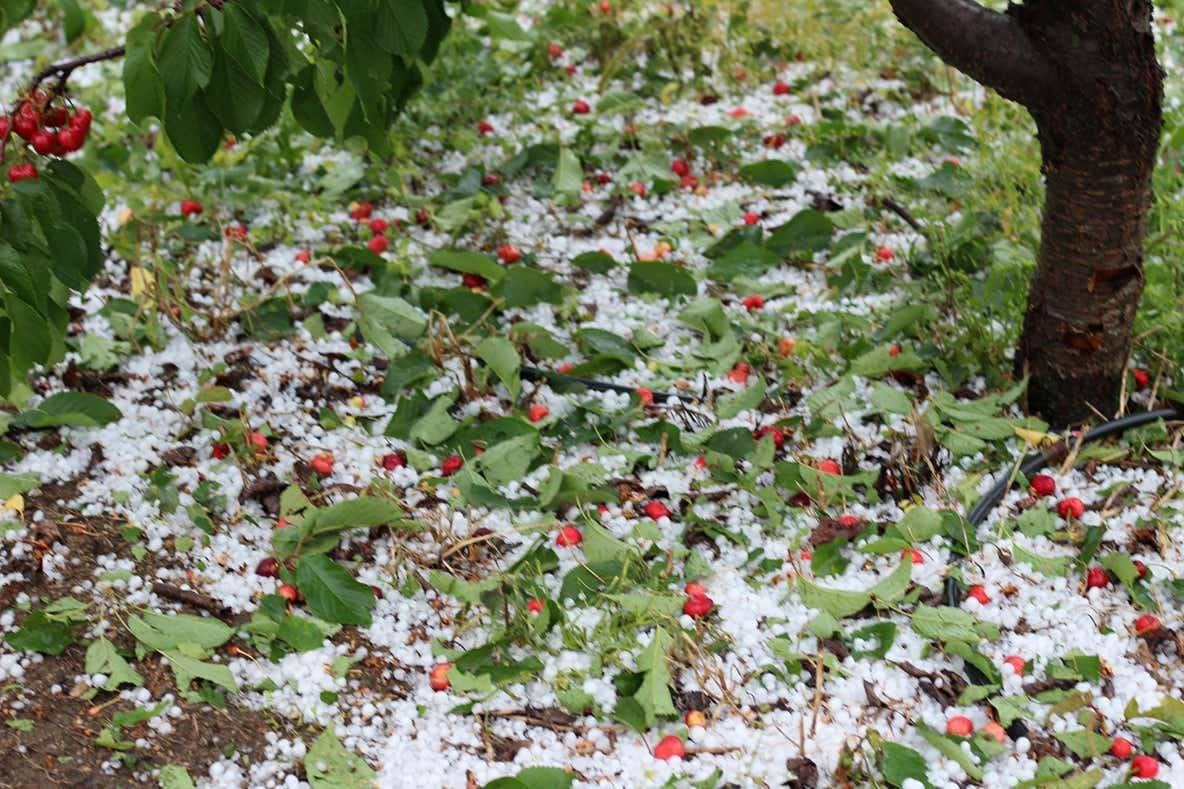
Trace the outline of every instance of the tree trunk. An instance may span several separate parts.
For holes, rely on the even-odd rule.
[[[1028,409],[1056,424],[1076,423],[1097,413],[1107,417],[1115,412],[1132,343],[1133,324],[1144,282],[1143,247],[1151,201],[1151,181],[1162,123],[1163,75],[1155,56],[1150,0],[1030,0],[1001,14],[985,10],[971,0],[891,0],[898,17],[946,61],[1027,108],[1037,123],[1047,189],[1037,270],[1031,281],[1024,330],[1015,358],[1016,374],[1029,374]]]

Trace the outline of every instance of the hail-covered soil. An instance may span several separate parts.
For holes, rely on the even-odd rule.
[[[6,415],[0,562],[0,785],[165,783],[219,786],[477,786],[539,766],[505,786],[1113,786],[1155,771],[1162,787],[1184,784],[1180,594],[1184,594],[1178,432],[1156,424],[1116,444],[1081,447],[1020,412],[1022,385],[999,370],[962,369],[960,310],[932,283],[948,260],[931,240],[975,212],[965,200],[990,145],[957,115],[984,96],[944,94],[887,51],[879,72],[764,57],[742,81],[709,72],[701,87],[664,92],[665,65],[642,54],[603,86],[588,32],[532,59],[520,88],[482,95],[485,128],[402,130],[415,177],[292,133],[293,153],[277,153],[275,140],[238,142],[208,179],[168,181],[148,198],[108,182],[110,257],[101,281],[77,299],[67,360],[36,375],[27,405]],[[1022,480],[977,530],[962,518],[972,502],[1042,441],[1053,461],[1046,477]],[[1144,408],[1160,380],[1134,361],[1129,410]],[[667,13],[656,5],[627,12],[636,31]],[[204,213],[180,219],[178,198],[201,199]],[[86,91],[106,92],[113,75],[96,70]],[[955,579],[966,601],[946,606],[945,581]],[[1008,326],[981,321],[1003,349]],[[518,18],[530,38],[538,16]]]

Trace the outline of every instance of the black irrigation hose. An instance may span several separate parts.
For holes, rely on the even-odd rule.
[[[557,372],[523,365],[520,372],[523,379],[531,381],[562,382],[570,382],[577,383],[593,391],[609,391],[624,394],[633,394],[637,393],[637,387],[626,386]],[[673,400],[677,400],[687,403],[693,403],[700,402],[701,398],[681,393],[672,393],[652,391],[654,402],[664,403]]]
[[[1119,435],[1130,429],[1143,426],[1164,419],[1175,419],[1184,418],[1184,408],[1164,408],[1135,414],[1101,424],[1087,432],[1082,440],[1082,445]],[[1005,496],[1013,483],[1014,476],[1010,471],[981,497],[966,517],[970,526],[977,529]],[[1019,467],[1019,473],[1026,478],[1048,466],[1051,456],[1041,452],[1027,456]],[[943,590],[943,605],[959,608],[963,598],[961,586],[955,578],[946,577]],[[987,684],[990,680],[976,667],[968,663],[964,666],[967,676],[976,684]],[[1007,730],[1013,739],[1026,735],[1028,730],[1023,720],[1017,718]],[[951,555],[950,565],[960,562],[962,557]]]

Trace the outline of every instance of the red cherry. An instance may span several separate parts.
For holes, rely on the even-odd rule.
[[[762,141],[765,146],[777,150],[784,146],[788,139],[785,134],[778,132],[764,136]]]
[[[545,404],[535,403],[528,408],[528,418],[532,423],[536,423],[546,418],[549,414],[549,409]]]
[[[269,578],[276,578],[279,574],[280,565],[278,560],[273,557],[266,557],[257,564],[255,571],[257,576]]]
[[[429,673],[429,685],[433,691],[440,692],[448,690],[450,687],[449,673],[453,665],[449,662],[441,662],[432,667]]]
[[[218,461],[224,459],[230,455],[231,451],[230,445],[224,442],[220,442],[215,444],[214,444],[211,450],[211,456]]]
[[[705,455],[699,455],[693,462],[694,468],[700,470],[706,469],[708,464]]]
[[[282,583],[277,590],[280,596],[284,598],[287,602],[292,603],[298,602],[300,598],[300,594],[296,587],[286,583]]]
[[[597,182],[601,185],[606,185],[612,182],[612,178],[610,174],[603,172],[599,172],[596,177]]]
[[[910,559],[913,565],[920,565],[924,563],[924,556],[920,551],[914,548],[907,548],[901,551],[902,556]]]
[[[225,232],[225,236],[231,239],[244,240],[248,238],[249,231],[245,225],[238,223],[226,227]]]
[[[369,241],[367,245],[369,250],[376,254],[381,254],[387,251],[389,244],[388,239],[382,235],[374,235]]]
[[[817,470],[823,473],[831,475],[842,476],[843,472],[842,468],[839,463],[832,459],[824,459],[817,464]]]
[[[11,183],[16,183],[23,180],[38,179],[38,172],[35,166],[31,163],[13,165],[8,172],[8,178]]]
[[[693,190],[698,186],[699,182],[698,178],[693,175],[686,175],[681,178],[680,187],[685,190]]]
[[[634,181],[629,184],[629,190],[637,196],[640,197],[645,197],[647,193],[647,188],[641,181]]]
[[[502,178],[500,174],[496,172],[490,172],[483,175],[482,180],[482,185],[486,187],[492,187],[500,185],[502,182]]]
[[[1107,588],[1110,584],[1110,579],[1108,574],[1105,569],[1099,566],[1092,566],[1087,570],[1086,579],[1086,589],[1101,588]]]
[[[462,275],[462,285],[471,289],[479,289],[484,288],[487,283],[484,277],[473,273],[466,273]]]
[[[544,610],[545,604],[540,598],[532,598],[527,603],[527,609],[532,615],[537,616]]]
[[[649,388],[643,387],[637,387],[636,393],[642,404],[646,406],[652,405],[654,401],[654,394]]]
[[[1044,474],[1038,474],[1031,478],[1029,486],[1031,493],[1038,498],[1046,497],[1052,495],[1056,492],[1056,482],[1052,476]]]
[[[897,343],[893,343],[889,348],[888,355],[893,358],[898,357],[902,352],[901,346]]]
[[[746,117],[749,114],[746,108],[742,106],[739,106],[729,110],[728,115],[737,119]]]
[[[847,528],[851,528],[859,525],[862,523],[862,519],[857,516],[849,514],[844,514],[837,519],[840,525]]]
[[[63,151],[68,153],[76,151],[82,148],[85,141],[85,136],[78,130],[71,128],[65,128],[57,132],[56,138],[59,146]]]
[[[684,745],[681,739],[674,735],[668,735],[659,741],[655,746],[653,750],[653,754],[656,758],[664,761],[676,758],[682,759],[686,754]]]
[[[284,516],[279,517],[274,525],[274,529],[282,529],[287,528],[290,524],[288,520]]]
[[[1157,776],[1159,769],[1159,763],[1154,757],[1146,755],[1140,755],[1134,757],[1131,763],[1132,774],[1136,777],[1149,780],[1153,779]]]
[[[380,461],[383,468],[388,471],[392,471],[404,467],[407,462],[406,454],[401,451],[384,454]]]
[[[368,226],[372,233],[376,235],[384,235],[389,227],[389,223],[386,219],[378,218],[370,219]]]
[[[557,534],[555,540],[555,544],[560,547],[573,547],[579,545],[583,540],[582,534],[578,528],[572,524],[567,524],[562,527]]]
[[[251,431],[247,437],[247,444],[256,450],[261,452],[266,450],[268,446],[268,439],[261,431]]]
[[[587,101],[580,99],[574,102],[571,108],[572,114],[581,115],[588,114],[591,108]]]
[[[13,120],[13,129],[20,137],[28,141],[36,134],[39,128],[39,124],[36,115],[18,112]]]
[[[311,257],[311,252],[307,249],[301,249],[295,254],[294,259],[297,262],[304,264],[310,263]]]
[[[56,147],[56,135],[44,130],[39,130],[33,134],[30,141],[35,151],[39,154],[44,156],[52,154]]]
[[[807,548],[801,550],[800,554],[800,558],[804,561],[812,561],[813,554],[811,550]],[[808,498],[807,501],[808,504]]]
[[[564,50],[559,44],[555,42],[548,43],[547,52],[548,56],[552,59],[557,59],[563,55]]]
[[[512,264],[519,261],[522,257],[522,253],[516,246],[507,243],[499,246],[497,250],[497,256],[500,262],[504,264]]]
[[[750,366],[745,362],[738,362],[727,375],[728,380],[740,384],[746,384],[750,374]]]
[[[790,114],[786,119],[787,125],[791,126],[796,126],[801,124],[802,120],[800,116],[796,114]]]
[[[421,226],[425,227],[429,225],[430,221],[430,217],[428,211],[423,208],[419,208],[416,213],[416,222]]]
[[[477,124],[477,131],[479,135],[484,136],[491,134],[494,130],[493,126],[489,121],[483,120]]]
[[[1137,577],[1141,579],[1146,577],[1148,573],[1148,568],[1145,563],[1140,560],[1136,559],[1132,561],[1132,562],[1137,572]]]
[[[764,298],[759,294],[751,294],[744,297],[741,301],[742,306],[750,313],[763,309],[765,302]]]
[[[1130,741],[1122,737],[1115,737],[1112,742],[1110,749],[1110,753],[1117,758],[1123,760],[1129,759],[1133,752],[1133,746]]]
[[[606,0],[601,0],[598,5],[598,9],[602,15],[610,15],[613,9],[611,3]]]
[[[319,453],[311,458],[309,462],[310,468],[320,476],[325,477],[332,474],[334,466],[334,456],[330,453]]]
[[[684,588],[684,593],[689,596],[706,596],[707,590],[702,584],[693,581],[687,583]]]
[[[1162,624],[1157,616],[1150,614],[1144,614],[1135,619],[1134,628],[1137,635],[1142,636],[1160,630]]]
[[[193,200],[181,200],[179,209],[182,216],[187,217],[195,215],[199,215],[203,213],[204,209],[201,203]]]
[[[361,221],[368,220],[371,216],[373,212],[373,204],[367,201],[353,203],[350,205],[349,212],[350,217],[357,221]]]
[[[44,125],[48,127],[58,128],[67,125],[70,117],[68,111],[63,107],[57,107],[47,111],[44,116]]]
[[[982,605],[987,605],[991,599],[985,588],[981,585],[972,585],[967,592],[967,596],[976,600]]]
[[[647,516],[654,520],[658,520],[662,518],[668,518],[671,514],[670,510],[664,502],[656,500],[650,500],[644,507],[644,511]]]
[[[693,618],[698,619],[705,617],[710,614],[714,607],[714,603],[712,599],[706,595],[688,595],[683,607],[683,613]]]
[[[1136,388],[1141,390],[1147,388],[1150,383],[1150,374],[1145,368],[1133,368],[1132,374]]]
[[[895,253],[891,248],[884,246],[877,247],[876,254],[877,260],[881,262],[889,262],[895,259]]]
[[[766,436],[771,436],[775,447],[778,448],[782,447],[786,439],[786,434],[781,428],[774,426],[764,426],[754,431],[754,439],[759,441]]]
[[[778,80],[780,81],[775,82],[772,89],[773,95],[778,96],[785,95],[791,92],[791,87],[788,83]]]
[[[760,214],[751,211],[745,213],[742,220],[744,225],[750,226],[758,224],[760,220]]]
[[[690,174],[690,167],[686,160],[679,158],[673,160],[670,167],[671,171],[680,177],[684,177]]]
[[[12,127],[12,123],[9,117],[5,116],[0,116],[0,146],[6,144],[10,135]]]
[[[957,715],[948,719],[946,728],[947,734],[958,737],[968,737],[974,730],[973,723],[966,716]]]
[[[1067,520],[1080,518],[1084,514],[1085,508],[1084,503],[1078,497],[1069,497],[1059,501],[1056,508],[1059,516]]]
[[[1011,666],[1014,672],[1018,676],[1023,676],[1025,673],[1027,662],[1025,659],[1017,655],[1011,655],[1004,659],[1004,664]]]
[[[555,369],[558,374],[565,375],[571,372],[575,366],[573,362],[567,361],[559,364]]]
[[[91,128],[93,116],[90,110],[84,107],[77,109],[69,121],[69,125],[73,128],[79,131],[85,136]]]
[[[450,476],[456,473],[462,468],[464,461],[459,455],[454,454],[445,458],[441,465],[441,471],[444,476]]]

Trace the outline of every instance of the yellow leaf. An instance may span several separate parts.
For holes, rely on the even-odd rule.
[[[131,291],[134,299],[138,302],[142,303],[148,300],[152,295],[154,288],[154,283],[150,274],[147,270],[139,266],[133,266],[131,269]]]
[[[16,494],[0,505],[0,511],[10,511],[15,512],[19,515],[23,517],[24,501],[22,494]]]
[[[1031,446],[1038,448],[1048,446],[1057,442],[1059,438],[1050,434],[1024,428],[1013,426],[1013,430],[1017,436]]]

